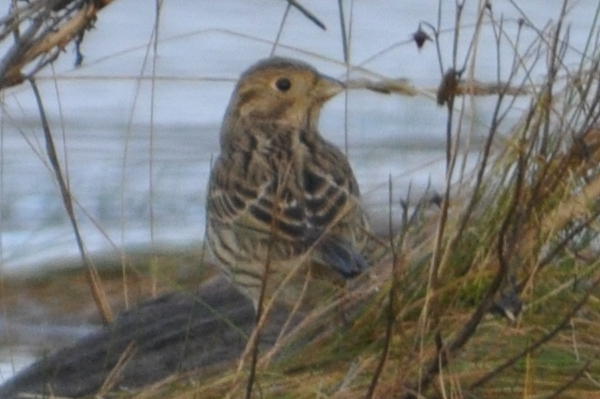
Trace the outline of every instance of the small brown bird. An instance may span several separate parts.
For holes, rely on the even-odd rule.
[[[347,159],[339,149],[322,138],[317,129],[320,112],[325,102],[345,89],[343,83],[323,75],[306,63],[287,58],[270,58],[258,62],[243,73],[233,92],[220,132],[221,153],[214,164],[209,183],[207,205],[208,221],[207,240],[221,267],[236,286],[251,298],[257,308],[264,281],[266,300],[274,295],[283,303],[293,304],[301,299],[313,305],[325,300],[323,290],[313,286],[340,287],[345,279],[358,275],[368,267],[363,251],[370,236],[368,222],[359,201],[359,188]]]

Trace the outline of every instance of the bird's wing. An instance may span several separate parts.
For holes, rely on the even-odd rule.
[[[276,238],[299,243],[306,233],[306,213],[300,198],[301,194],[285,181],[275,167],[255,152],[236,151],[228,154],[221,154],[213,169],[209,191],[208,205],[211,213],[218,223],[222,223],[236,228],[252,230],[256,234],[275,235]]]
[[[208,201],[210,212],[217,222],[237,228],[252,230],[254,234],[263,234],[290,242],[294,252],[298,255],[310,250],[314,252],[310,256],[328,265],[345,277],[355,276],[367,268],[367,263],[356,247],[357,236],[364,236],[366,221],[360,208],[358,186],[345,156],[335,146],[322,141],[312,144],[301,160],[287,154],[278,155],[272,149],[268,156],[263,156],[253,148],[221,154],[213,169]]]
[[[352,277],[360,273],[368,267],[366,260],[360,252],[364,243],[360,243],[366,236],[368,228],[366,218],[360,206],[358,186],[346,157],[332,144],[325,142],[319,142],[317,148],[312,148],[302,171],[302,182],[305,201],[306,218],[309,228],[306,233],[308,240],[314,240],[316,249],[323,262],[347,278]]]

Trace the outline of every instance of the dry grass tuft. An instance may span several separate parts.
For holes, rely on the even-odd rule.
[[[600,317],[597,297],[600,274],[597,250],[600,179],[598,172],[600,142],[598,82],[599,66],[596,48],[574,71],[567,68],[562,59],[568,38],[559,23],[540,36],[538,52],[548,56],[546,81],[533,86],[517,81],[518,71],[530,66],[515,67],[507,81],[478,87],[494,88],[497,104],[478,166],[469,182],[457,187],[449,184],[439,210],[406,217],[402,234],[389,242],[388,257],[374,268],[371,278],[362,280],[349,295],[319,310],[258,361],[254,397],[327,398],[510,397],[583,397],[597,391],[598,383],[593,377],[600,369],[596,359],[600,349],[596,333]],[[200,380],[188,375],[141,392],[136,398],[242,397],[249,368]],[[448,105],[448,183],[458,156],[455,127],[462,121],[454,108],[460,95],[482,95],[482,90],[469,90],[458,71],[466,68],[453,68],[453,89],[445,89],[442,103]],[[514,95],[530,94],[530,104],[507,138],[498,139],[498,129]],[[350,320],[336,325],[336,308],[352,309]],[[492,310],[507,317],[489,315]]]

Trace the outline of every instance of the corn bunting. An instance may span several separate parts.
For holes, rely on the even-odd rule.
[[[221,153],[214,163],[209,183],[207,203],[208,221],[207,240],[222,269],[238,288],[252,299],[256,309],[264,286],[265,298],[275,295],[287,304],[313,297],[313,304],[323,300],[311,286],[319,283],[339,288],[345,279],[358,275],[368,267],[364,253],[370,234],[367,220],[359,201],[359,188],[347,159],[339,149],[322,138],[317,129],[321,108],[327,100],[344,90],[343,83],[323,75],[306,63],[287,58],[270,58],[259,62],[242,74],[232,95],[220,132]]]

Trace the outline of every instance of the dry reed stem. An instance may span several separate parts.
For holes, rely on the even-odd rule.
[[[511,96],[520,96],[531,95],[534,89],[533,87],[519,86],[513,86],[503,82],[486,83],[475,80],[458,80],[453,83],[451,91],[449,87],[442,87],[444,98],[448,97],[450,91],[453,96],[489,96],[501,94]],[[440,92],[440,87],[419,89],[410,83],[409,79],[402,78],[392,79],[381,79],[376,81],[366,78],[350,79],[346,84],[348,89],[365,89],[384,94],[397,94],[407,96],[414,96],[426,93],[432,95],[438,95]]]
[[[132,341],[125,349],[120,356],[117,362],[111,371],[106,378],[104,382],[98,392],[97,396],[102,397],[109,393],[115,386],[118,382],[124,370],[128,363],[133,357],[135,355],[136,345],[135,341]]]
[[[105,293],[102,287],[101,280],[96,269],[85,248],[74,212],[72,197],[70,190],[65,180],[56,151],[51,131],[47,119],[40,93],[34,80],[32,78],[30,81],[38,106],[44,136],[46,143],[47,155],[54,171],[66,211],[72,226],[79,252],[87,272],[87,276],[94,301],[98,309],[105,324],[110,324],[114,319]]]

